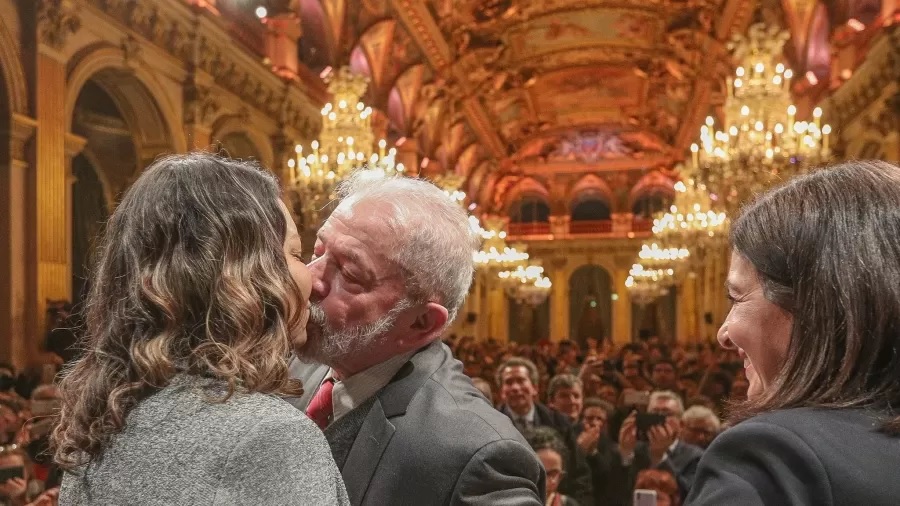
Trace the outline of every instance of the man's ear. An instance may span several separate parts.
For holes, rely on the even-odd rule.
[[[419,309],[412,323],[409,328],[409,332],[401,340],[411,349],[415,349],[425,345],[437,337],[440,332],[448,321],[449,313],[445,307],[437,303],[429,302],[423,308]]]

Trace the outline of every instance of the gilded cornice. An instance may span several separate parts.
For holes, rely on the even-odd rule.
[[[839,127],[852,121],[879,97],[887,86],[900,80],[900,30],[895,25],[885,28],[885,34],[873,44],[864,63],[857,69],[852,78],[847,81],[824,102],[823,107],[827,121]]]
[[[201,72],[210,76],[216,85],[233,94],[265,115],[274,118],[284,127],[296,129],[301,136],[312,136],[318,129],[319,105],[327,96],[323,89],[313,89],[303,82],[287,80],[275,75],[261,63],[260,56],[236,49],[240,47],[227,32],[222,21],[205,9],[194,9],[182,1],[172,0],[161,0],[153,2],[136,2],[132,0],[82,0],[98,9],[144,39],[184,63],[192,75]],[[205,92],[197,92],[198,98],[205,101],[199,114],[192,103],[187,119],[193,121],[208,119],[211,104],[201,96]],[[131,39],[122,44],[135,59],[140,53]]]

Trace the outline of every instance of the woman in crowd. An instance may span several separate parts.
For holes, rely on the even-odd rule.
[[[748,400],[737,407],[730,422],[738,424],[720,435],[703,455],[688,501],[689,505],[896,505],[900,490],[896,474],[900,464],[900,274],[900,169],[887,163],[852,161],[811,173],[766,194],[745,209],[732,226],[733,251],[727,286],[733,305],[717,336],[722,347],[739,350],[749,382]]]
[[[52,434],[56,462],[66,470],[60,495],[61,504],[349,504],[342,481],[323,435],[305,415],[277,397],[300,392],[288,379],[287,360],[291,347],[304,344],[311,278],[300,258],[300,237],[281,199],[275,177],[253,165],[200,153],[160,159],[147,169],[125,194],[108,223],[98,250],[98,261],[86,306],[86,332],[83,355],[61,380],[61,421]]]
[[[566,446],[557,431],[549,427],[536,427],[525,432],[524,436],[538,456],[546,472],[546,497],[545,502],[546,506],[579,506],[579,502],[568,496],[562,494],[557,490],[566,472],[565,465],[568,453]]]

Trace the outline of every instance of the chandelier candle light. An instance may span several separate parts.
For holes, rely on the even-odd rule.
[[[737,37],[730,46],[739,65],[736,69],[734,78],[728,80],[726,101],[724,107],[725,123],[720,130],[711,115],[701,128],[700,141],[691,146],[692,168],[699,182],[712,192],[713,200],[721,200],[730,216],[754,195],[781,181],[802,173],[826,160],[830,154],[829,137],[832,127],[821,124],[822,110],[817,107],[813,112],[813,121],[796,121],[797,107],[791,102],[790,85],[794,73],[782,63],[783,47],[790,34],[786,31],[760,23],[750,27],[747,37]]]
[[[395,164],[396,148],[387,149],[387,142],[383,138],[376,143],[379,151],[375,152],[375,137],[371,126],[373,110],[360,101],[368,85],[368,77],[353,74],[347,66],[334,73],[330,73],[325,79],[333,101],[326,104],[321,111],[322,117],[322,128],[319,139],[311,141],[309,151],[299,144],[295,145],[295,156],[287,161],[290,183],[301,198],[304,223],[319,226],[321,210],[333,199],[336,186],[355,170],[363,167],[373,178],[402,174],[405,169],[402,164]]]

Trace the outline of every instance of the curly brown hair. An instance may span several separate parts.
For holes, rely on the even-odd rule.
[[[66,371],[60,384],[61,400],[60,420],[51,437],[56,461],[63,469],[72,469],[99,457],[113,436],[124,428],[129,411],[146,397],[165,387],[179,373],[216,378],[228,385],[224,397],[210,400],[224,402],[237,391],[297,395],[300,386],[288,378],[287,362],[290,352],[290,334],[300,323],[304,300],[288,269],[283,247],[287,226],[276,178],[256,165],[202,153],[164,157],[149,166],[126,193],[110,219],[97,247],[97,260],[85,307],[84,356]]]

